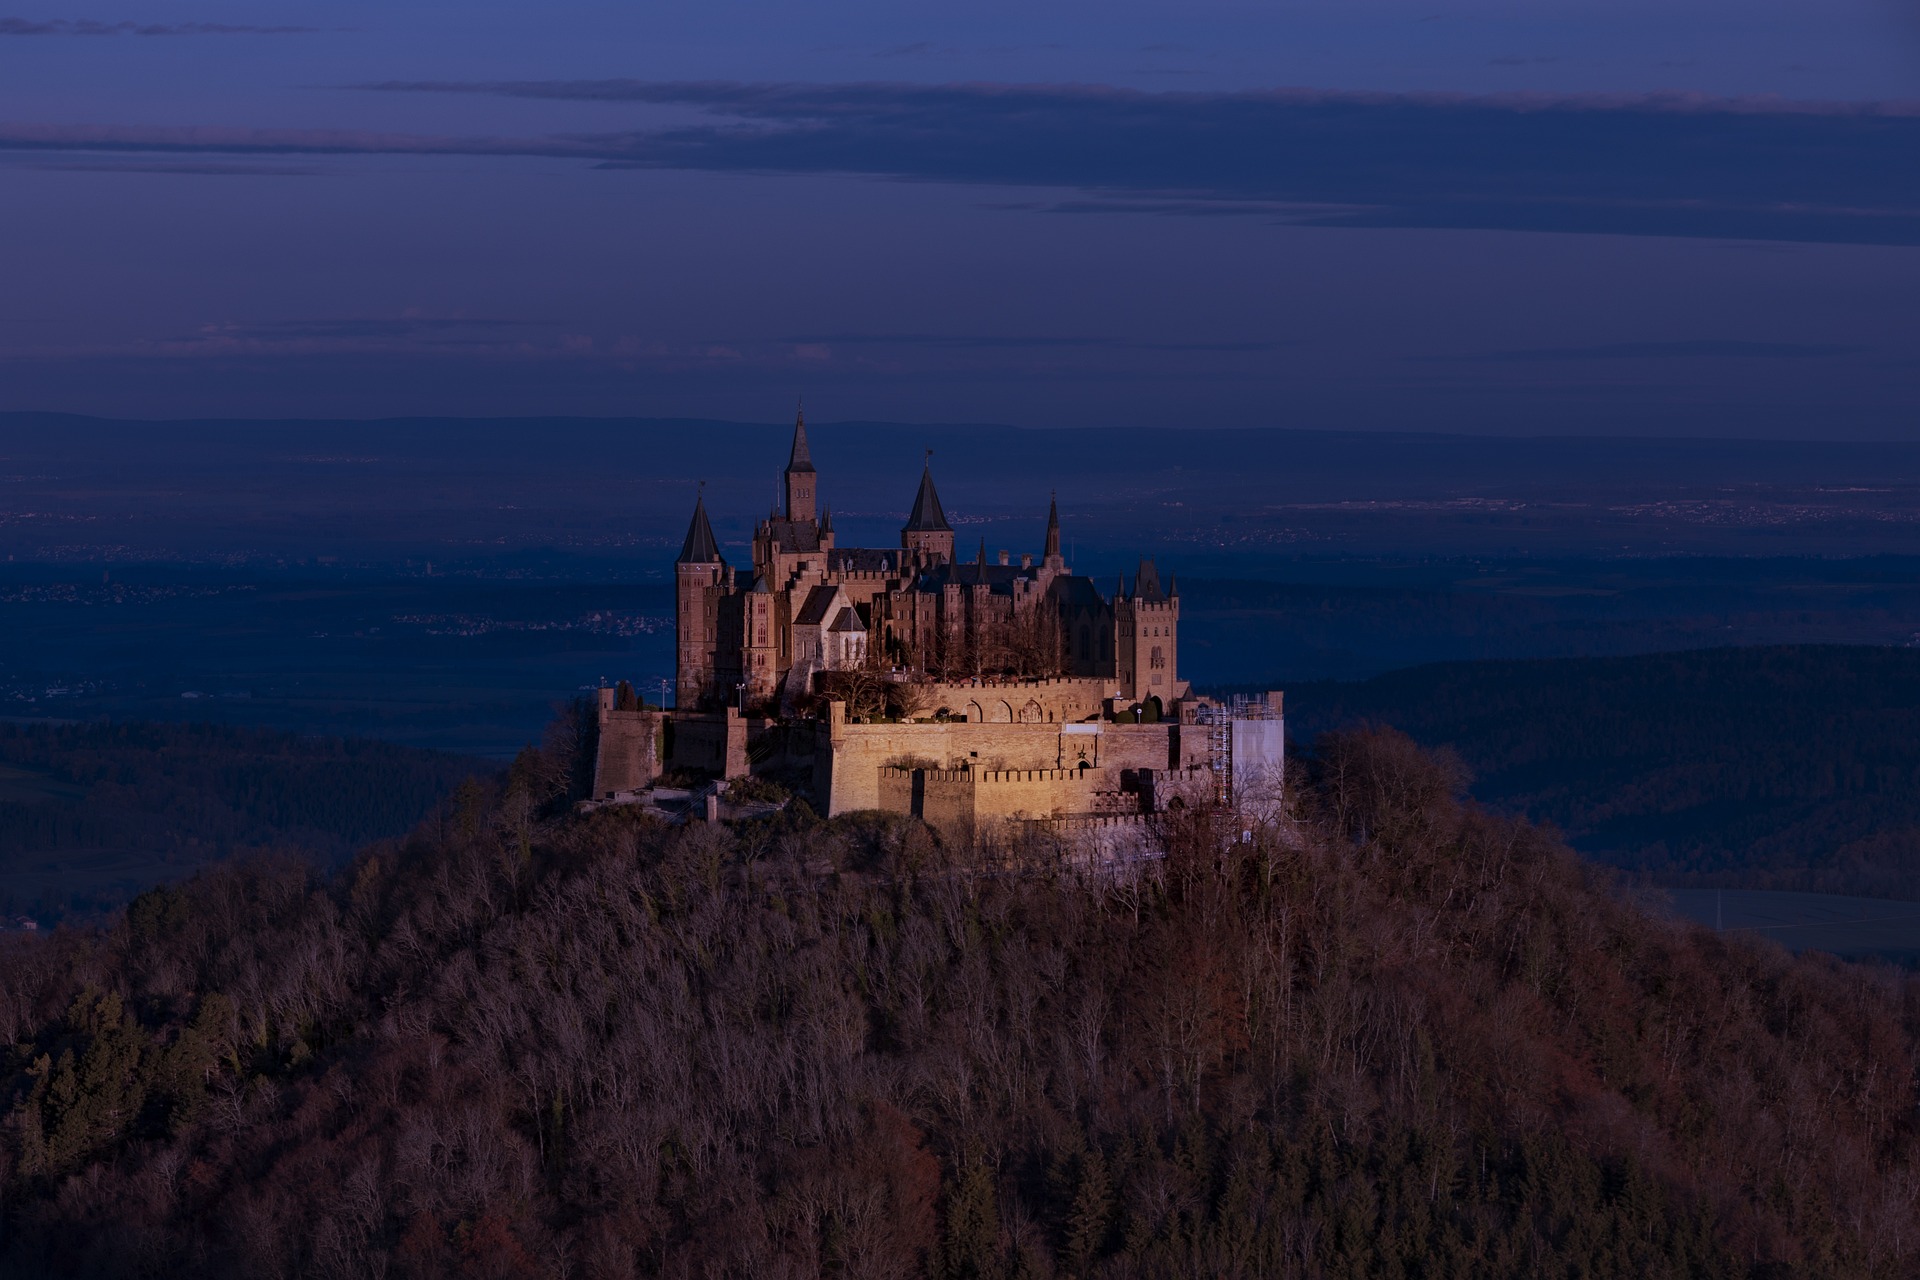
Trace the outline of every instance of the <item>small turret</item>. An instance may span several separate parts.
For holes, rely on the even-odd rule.
[[[677,641],[676,706],[689,709],[700,705],[711,692],[716,664],[715,646],[718,638],[717,605],[719,594],[730,588],[731,570],[722,557],[706,513],[702,495],[697,497],[694,512],[676,566],[676,631]]]

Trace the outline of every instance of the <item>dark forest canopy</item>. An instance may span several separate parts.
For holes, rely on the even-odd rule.
[[[541,821],[539,805],[565,766],[523,757],[497,795],[472,786],[410,838],[372,848],[336,876],[297,862],[251,861],[145,895],[115,924],[0,950],[0,1035],[7,1077],[0,1168],[8,1275],[559,1276],[1911,1276],[1920,1246],[1916,985],[1907,976],[1721,937],[1640,913],[1542,830],[1459,803],[1457,771],[1391,732],[1331,736],[1293,792],[1298,819],[1247,844],[1219,839],[1201,814],[1168,833],[1169,857],[1137,880],[1085,880],[1038,856],[983,875],[948,857],[920,825],[876,815],[666,828],[626,809]]]
[[[55,916],[123,905],[133,891],[210,862],[252,850],[280,849],[327,862],[342,862],[370,840],[400,835],[415,825],[468,776],[493,767],[474,759],[368,740],[325,738],[208,724],[93,722],[0,724],[0,908]],[[105,875],[86,868],[104,862]]]
[[[1422,742],[1455,750],[1474,772],[1474,794],[1484,802],[1559,826],[1582,853],[1664,883],[1920,898],[1920,650],[1853,645],[1715,649],[1621,657],[1437,664],[1396,672],[1358,683],[1306,685],[1289,690],[1289,720],[1303,734],[1362,722],[1393,723]]]

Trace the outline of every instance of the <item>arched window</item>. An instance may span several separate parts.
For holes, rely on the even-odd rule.
[[[1156,669],[1165,668],[1164,650],[1159,645],[1151,648],[1150,659],[1150,667]]]

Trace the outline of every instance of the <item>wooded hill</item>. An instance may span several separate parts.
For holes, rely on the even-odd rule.
[[[1631,657],[1439,664],[1398,671],[1356,684],[1310,684],[1288,690],[1289,728],[1303,738],[1338,725],[1392,723],[1426,744],[1453,749],[1474,773],[1473,792],[1481,801],[1558,826],[1582,853],[1670,885],[1795,890],[1920,899],[1920,650],[1858,646],[1702,649]]]
[[[867,814],[821,823],[800,807],[761,823],[666,828],[628,809],[552,819],[569,762],[527,753],[494,795],[472,787],[406,840],[375,846],[333,877],[291,859],[222,867],[143,896],[112,926],[1,946],[3,1268],[8,1276],[1363,1276],[1910,1276],[1920,1262],[1916,987],[1901,973],[1788,954],[1649,917],[1611,896],[1590,867],[1535,828],[1461,805],[1450,769],[1392,733],[1331,737],[1296,791],[1300,825],[1242,845],[1208,829],[1204,813],[1170,833],[1170,857],[1135,881],[1086,881],[1037,855],[984,874],[948,857],[919,824]]]

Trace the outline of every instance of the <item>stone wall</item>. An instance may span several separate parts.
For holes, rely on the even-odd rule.
[[[657,711],[617,710],[612,706],[614,690],[602,689],[597,721],[598,730],[592,796],[597,799],[608,799],[621,792],[639,790],[650,786],[662,770],[661,759],[662,715]]]
[[[884,808],[879,787],[880,770],[890,764],[917,764],[936,770],[968,770],[975,773],[1075,770],[1085,767],[1117,781],[1119,770],[1188,768],[1207,763],[1204,731],[1172,722],[1138,726],[1112,723],[945,723],[849,724],[842,704],[832,703],[827,721],[816,726],[814,789],[830,816],[861,809]]]

